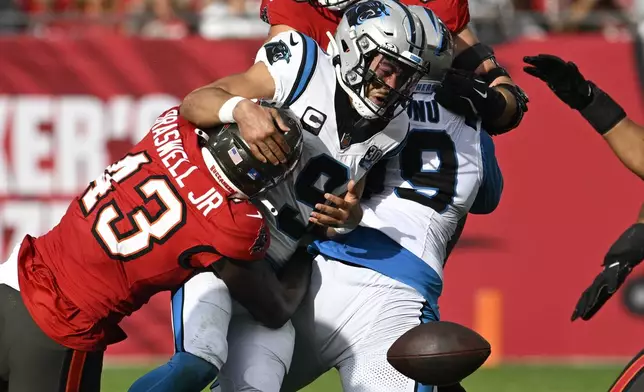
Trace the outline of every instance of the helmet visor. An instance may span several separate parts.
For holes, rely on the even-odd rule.
[[[377,114],[387,117],[386,112],[391,115],[396,106],[400,105],[402,111],[411,98],[411,93],[422,75],[418,68],[414,67],[392,55],[378,52],[376,53],[371,60],[364,79],[364,96],[377,110]]]

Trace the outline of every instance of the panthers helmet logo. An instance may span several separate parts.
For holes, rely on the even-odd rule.
[[[385,4],[384,4],[379,1],[367,1],[349,9],[346,14],[349,25],[352,26],[359,25],[363,23],[368,19],[377,18],[390,15],[390,13]]]
[[[270,42],[264,45],[266,51],[267,59],[271,65],[278,61],[284,60],[288,63],[290,62],[291,54],[289,47],[281,40],[278,42]]]

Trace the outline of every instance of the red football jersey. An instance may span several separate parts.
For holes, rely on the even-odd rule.
[[[41,237],[26,236],[19,251],[19,283],[23,299],[34,320],[52,339],[65,346],[80,350],[100,350],[127,337],[118,325],[122,318],[137,310],[158,292],[177,288],[199,268],[207,266],[223,257],[249,261],[262,259],[269,245],[269,235],[260,212],[248,201],[227,200],[228,193],[216,182],[198,144],[195,127],[180,117],[176,107],[161,115],[148,134],[124,158],[108,167],[102,176],[94,181],[73,201],[58,225]]]
[[[260,18],[271,25],[286,25],[313,38],[324,49],[328,48],[329,40],[325,32],[329,31],[333,36],[342,16],[342,11],[332,11],[317,4],[293,0],[262,0],[260,10]],[[470,20],[468,0],[401,0],[405,5],[419,5],[429,8],[441,19],[452,33],[458,33],[466,27]]]

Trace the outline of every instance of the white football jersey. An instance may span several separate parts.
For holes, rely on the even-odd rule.
[[[349,98],[337,83],[335,71],[330,57],[309,37],[295,31],[286,31],[274,37],[259,50],[256,60],[266,65],[275,82],[276,90],[272,101],[280,105],[288,105],[301,120],[304,130],[304,145],[301,160],[291,176],[275,188],[270,190],[265,197],[270,205],[257,203],[266,217],[271,233],[271,243],[268,253],[270,259],[281,265],[291,256],[308,223],[308,219],[316,203],[325,203],[324,193],[343,194],[350,179],[358,181],[382,157],[395,154],[404,141],[409,129],[409,119],[405,112],[388,123],[377,122],[380,126],[353,127],[358,115],[351,108]]]
[[[364,216],[361,224],[381,231],[427,263],[441,276],[448,242],[454,233],[458,221],[467,214],[475,199],[483,179],[483,169],[480,140],[480,121],[470,123],[442,107],[434,100],[433,85],[421,83],[417,87],[408,110],[411,126],[406,144],[398,156],[387,163],[384,179],[384,191],[363,202]]]

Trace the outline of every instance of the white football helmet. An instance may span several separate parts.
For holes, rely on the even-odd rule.
[[[419,18],[404,5],[394,0],[369,0],[356,3],[346,9],[329,47],[340,84],[351,98],[354,107],[362,117],[390,119],[401,113],[411,98],[411,93],[423,74],[427,72],[426,59],[427,41],[424,28]]]
[[[426,35],[426,50],[424,51],[423,60],[427,63],[428,73],[422,77],[423,80],[439,82],[441,81],[447,69],[451,67],[454,56],[454,41],[451,33],[442,21],[429,9],[422,6],[409,6],[410,11],[418,17],[422,24]]]

